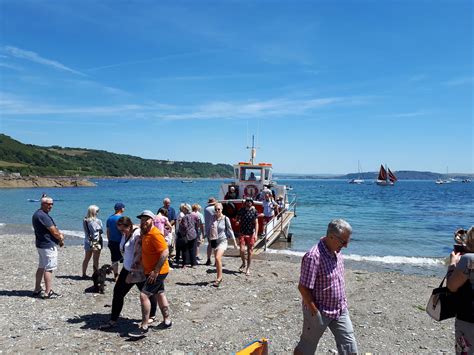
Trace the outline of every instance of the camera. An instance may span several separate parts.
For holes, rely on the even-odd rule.
[[[464,253],[466,252],[465,247],[464,245],[459,244],[455,244],[454,246],[453,244],[453,249],[455,253]]]

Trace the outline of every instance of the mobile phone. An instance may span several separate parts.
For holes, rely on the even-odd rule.
[[[456,244],[454,246],[453,244],[453,249],[455,253],[464,253],[465,251],[464,245]]]

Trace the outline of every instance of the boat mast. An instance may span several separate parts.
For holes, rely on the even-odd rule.
[[[256,159],[256,152],[257,148],[255,146],[255,137],[256,136],[252,135],[252,146],[250,147],[248,146],[245,148],[250,149],[251,149],[251,153],[250,160],[251,164],[254,165],[255,157]]]

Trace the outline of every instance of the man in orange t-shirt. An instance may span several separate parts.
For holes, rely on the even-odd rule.
[[[155,216],[150,210],[145,210],[139,215],[141,232],[141,248],[142,262],[146,279],[145,285],[143,287],[140,294],[140,299],[142,311],[142,323],[137,331],[128,334],[133,337],[145,337],[148,331],[149,319],[151,305],[149,297],[156,297],[160,309],[163,316],[163,322],[158,325],[159,328],[164,329],[170,328],[172,325],[169,312],[169,304],[164,292],[164,281],[169,273],[168,254],[168,245],[163,235],[158,228],[153,225]]]

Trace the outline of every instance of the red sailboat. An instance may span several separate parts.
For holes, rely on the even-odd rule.
[[[398,180],[394,173],[386,166],[381,165],[380,168],[376,183],[381,186],[393,186],[396,181]]]

